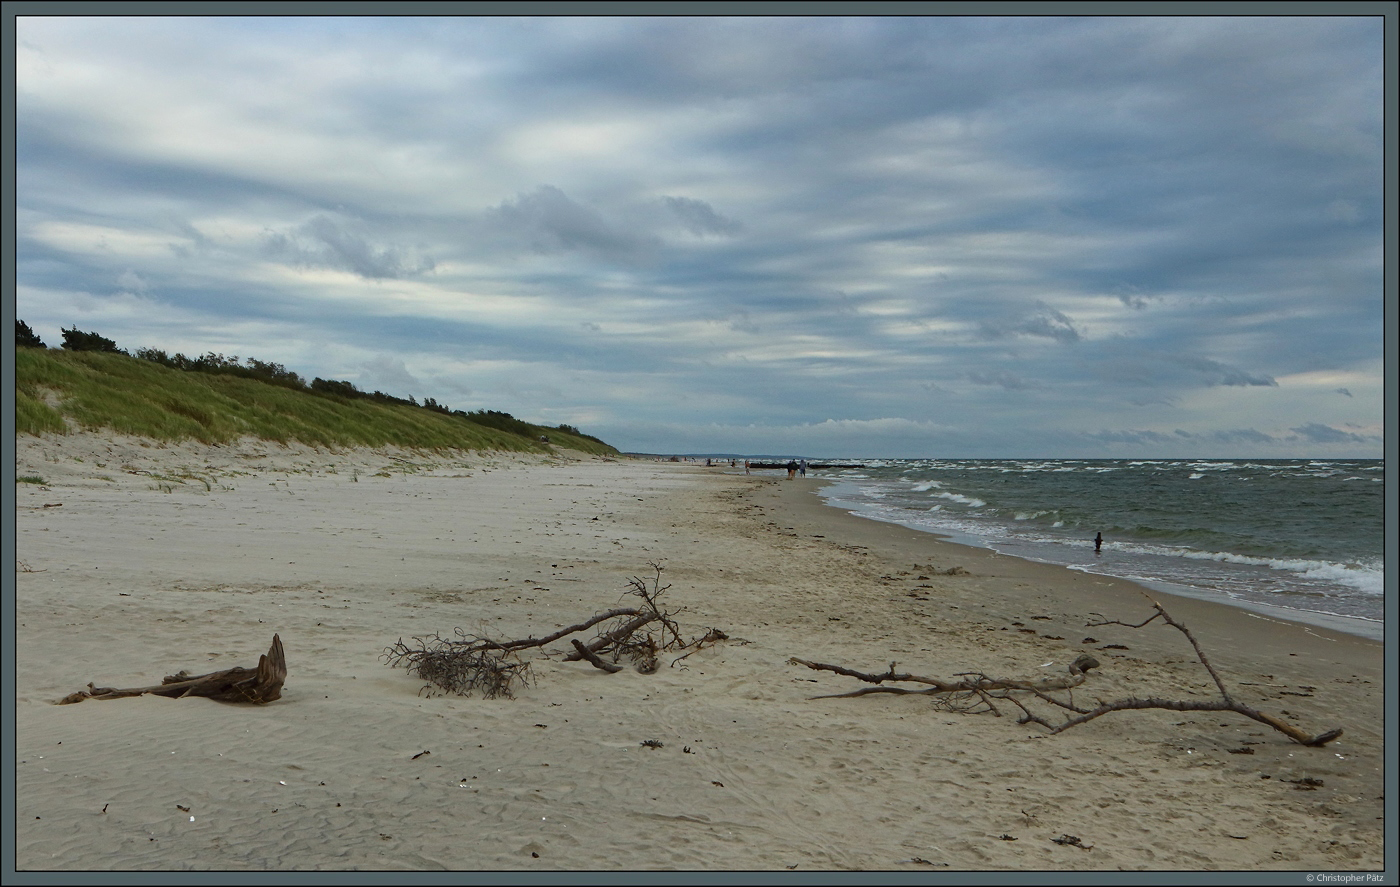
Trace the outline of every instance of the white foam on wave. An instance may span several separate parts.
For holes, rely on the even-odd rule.
[[[982,500],[955,493],[945,492],[940,492],[934,495],[938,498],[942,498],[965,505],[971,508],[979,508],[987,504]]]
[[[1236,554],[1229,552],[1214,552],[1159,546],[1127,543],[1121,547],[1149,554],[1164,555],[1192,560],[1209,561],[1259,567],[1295,573],[1305,578],[1326,581],[1348,586],[1368,595],[1382,596],[1384,592],[1384,570],[1381,566],[1350,565],[1299,558],[1268,558]]]
[[[1324,563],[1301,571],[1304,577],[1331,581],[1351,586],[1369,595],[1384,596],[1384,570]]]

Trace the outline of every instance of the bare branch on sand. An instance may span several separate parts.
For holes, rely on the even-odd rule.
[[[939,696],[940,708],[967,712],[990,711],[999,716],[995,701],[1011,702],[1023,712],[1017,723],[1036,723],[1054,735],[1112,712],[1149,709],[1188,711],[1233,712],[1267,725],[1303,746],[1320,747],[1340,737],[1344,731],[1339,728],[1313,735],[1235,699],[1191,632],[1155,601],[1151,601],[1156,614],[1136,624],[1100,618],[1090,626],[1117,625],[1140,628],[1159,618],[1184,634],[1194,649],[1198,659],[1214,681],[1221,698],[1213,700],[1177,700],[1154,697],[1143,698],[1131,697],[1084,708],[1074,704],[1072,694],[1065,700],[1051,695],[1052,691],[1070,690],[1084,683],[1090,670],[1101,666],[1092,655],[1082,654],[1068,668],[1069,676],[1032,681],[991,678],[981,673],[960,673],[954,681],[895,672],[895,662],[883,673],[866,673],[835,665],[815,662],[793,657],[790,663],[849,676],[868,683],[903,682],[928,685],[922,689],[876,686],[840,694],[831,694],[811,698],[843,698],[878,693]],[[1034,712],[1012,693],[1022,693],[1074,713],[1056,724]]]

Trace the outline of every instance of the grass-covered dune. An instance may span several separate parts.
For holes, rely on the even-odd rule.
[[[237,375],[183,371],[120,353],[17,347],[16,352],[16,432],[22,434],[67,433],[70,420],[83,429],[103,429],[158,440],[194,439],[210,443],[226,443],[244,436],[321,446],[398,446],[412,448],[547,452],[554,446],[600,455],[617,455],[617,449],[595,439],[555,428],[514,422],[510,425],[521,433],[485,425],[460,414],[449,414],[418,406],[300,390]]]

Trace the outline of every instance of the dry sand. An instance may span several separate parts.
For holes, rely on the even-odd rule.
[[[1340,742],[1310,749],[1239,715],[1148,711],[1111,714],[1053,737],[1013,716],[943,712],[929,696],[809,697],[859,688],[858,681],[789,664],[793,655],[878,672],[897,659],[901,669],[945,678],[968,670],[1015,678],[1059,674],[1078,653],[1092,649],[1104,664],[1074,698],[1211,698],[1216,692],[1182,635],[1165,625],[1085,627],[1093,612],[1136,623],[1152,612],[1137,586],[948,544],[929,535],[855,518],[820,504],[812,481],[751,477],[684,464],[590,458],[322,450],[252,442],[223,447],[157,445],[107,434],[18,439],[17,472],[48,484],[17,483],[16,864],[19,870],[343,869],[562,870],[1378,870],[1384,866],[1382,645],[1197,601],[1156,596],[1191,629],[1242,700],[1315,732],[1343,726]],[[536,636],[618,605],[630,576],[648,577],[658,561],[683,628],[694,636],[718,626],[731,638],[649,675],[551,659],[534,662],[535,683],[511,700],[418,695],[423,683],[379,660],[396,639],[484,627],[507,637]],[[195,673],[254,663],[279,632],[290,669],[282,700],[260,707],[150,697],[53,705],[84,685],[144,686],[182,668]]]

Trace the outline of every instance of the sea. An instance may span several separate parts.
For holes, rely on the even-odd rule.
[[[1383,636],[1385,608],[1384,519],[1384,464],[1382,460],[1043,460],[886,459],[882,460],[823,460],[808,476],[831,480],[820,492],[827,503],[858,515],[944,536],[953,541],[1086,572],[1128,579],[1153,588],[1229,603],[1247,609],[1379,639]],[[1104,545],[1096,552],[1094,538],[1101,532]]]

